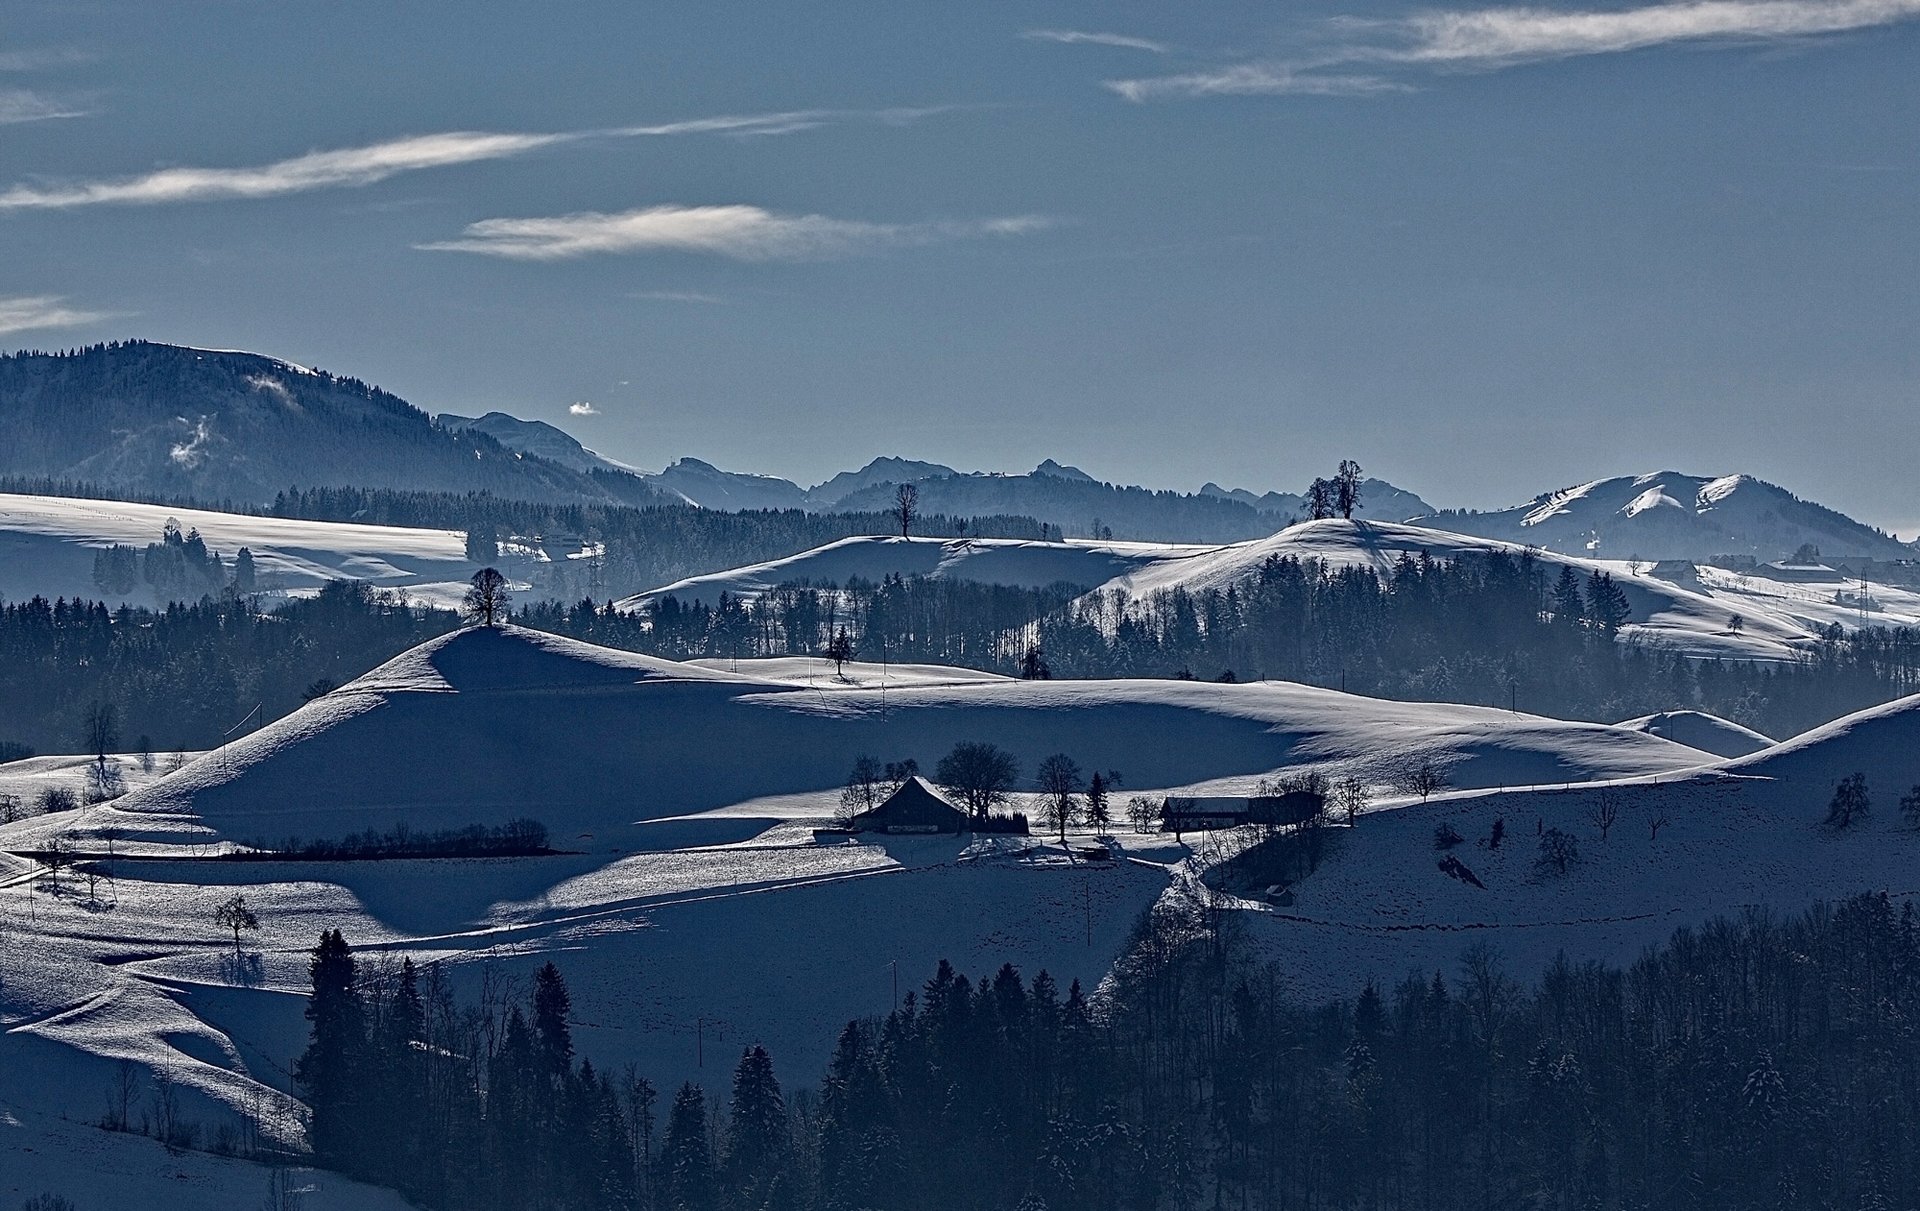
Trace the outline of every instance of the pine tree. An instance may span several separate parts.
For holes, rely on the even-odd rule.
[[[327,1164],[352,1171],[359,1157],[362,1067],[366,1041],[364,1006],[356,982],[356,963],[339,929],[323,932],[310,957],[309,971],[312,989],[305,1015],[312,1026],[310,1043],[298,1062],[294,1074],[313,1112],[311,1136],[315,1154]]]
[[[707,1211],[715,1205],[713,1163],[707,1132],[705,1097],[701,1087],[687,1081],[676,1094],[669,1115],[661,1157],[661,1183],[667,1206],[675,1211]]]
[[[758,1044],[745,1050],[734,1074],[729,1114],[730,1131],[725,1166],[728,1184],[741,1206],[760,1206],[766,1187],[777,1174],[787,1154],[789,1142],[785,1100],[768,1052]]]

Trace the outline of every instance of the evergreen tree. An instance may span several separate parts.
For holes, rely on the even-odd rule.
[[[688,1081],[676,1092],[669,1114],[661,1156],[661,1187],[665,1206],[672,1211],[708,1211],[715,1206],[714,1169],[707,1129],[705,1098],[702,1088]]]
[[[311,991],[305,1015],[311,1026],[311,1038],[293,1073],[313,1113],[311,1135],[315,1154],[326,1163],[351,1170],[357,1158],[362,1118],[363,1060],[366,1041],[364,1007],[356,981],[356,963],[339,929],[323,932],[309,959]]]
[[[789,1140],[786,1104],[770,1058],[764,1047],[757,1044],[745,1050],[734,1074],[732,1096],[729,1108],[729,1131],[725,1170],[728,1185],[740,1206],[760,1206],[771,1182],[787,1159]]]

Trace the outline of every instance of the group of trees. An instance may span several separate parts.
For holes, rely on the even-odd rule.
[[[436,968],[364,974],[338,934],[326,934],[313,956],[312,1041],[296,1072],[314,1110],[313,1141],[324,1162],[401,1188],[426,1207],[658,1208],[662,1211],[855,1211],[1274,1209],[1703,1208],[1903,1207],[1920,1199],[1920,1049],[1907,1009],[1920,997],[1920,920],[1877,894],[1781,918],[1757,910],[1680,931],[1625,969],[1561,957],[1530,983],[1513,979],[1485,944],[1468,948],[1456,970],[1410,974],[1392,987],[1369,983],[1348,1000],[1307,1005],[1288,997],[1281,973],[1257,963],[1229,914],[1192,898],[1168,897],[1143,920],[1097,1000],[1007,965],[974,981],[945,963],[886,1017],[849,1022],[817,1087],[786,1094],[764,1049],[744,1051],[724,1113],[691,1083],[675,1095],[657,1132],[653,1086],[630,1072],[614,1081],[573,1057],[566,984],[549,964],[524,1005],[503,997],[457,1011]]]
[[[172,605],[160,611],[40,598],[0,605],[0,738],[44,752],[72,752],[86,734],[88,717],[99,703],[112,706],[121,737],[151,737],[172,749],[200,749],[219,744],[248,720],[253,727],[296,709],[319,683],[342,684],[408,648],[460,625],[456,614],[401,605],[360,582],[334,582],[310,599],[287,601],[264,613],[238,598]]]
[[[254,557],[249,547],[240,547],[230,567],[215,550],[208,547],[196,528],[183,534],[177,521],[170,519],[164,525],[160,541],[141,548],[117,544],[95,550],[92,577],[95,586],[112,597],[124,598],[144,584],[157,602],[194,601],[210,596],[250,594],[260,587]]]
[[[1349,459],[1341,461],[1333,478],[1315,478],[1309,486],[1306,497],[1309,520],[1323,520],[1335,517],[1351,520],[1355,511],[1361,504],[1361,487],[1364,473],[1357,462]]]

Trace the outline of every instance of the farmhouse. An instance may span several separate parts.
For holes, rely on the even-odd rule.
[[[967,815],[921,777],[916,775],[909,778],[886,800],[876,807],[855,817],[851,824],[854,830],[892,834],[928,834],[959,833],[967,827]]]
[[[1164,802],[1161,818],[1161,830],[1170,832],[1201,831],[1229,828],[1250,823],[1277,826],[1298,825],[1319,816],[1325,809],[1324,797],[1316,792],[1300,790],[1273,795],[1233,796],[1170,797]]]

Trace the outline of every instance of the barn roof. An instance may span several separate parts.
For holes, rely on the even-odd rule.
[[[965,813],[922,777],[916,775],[909,778],[885,801],[870,811],[860,815],[854,822],[857,827],[880,829],[891,827],[936,826],[944,830],[956,831],[965,825]]]

